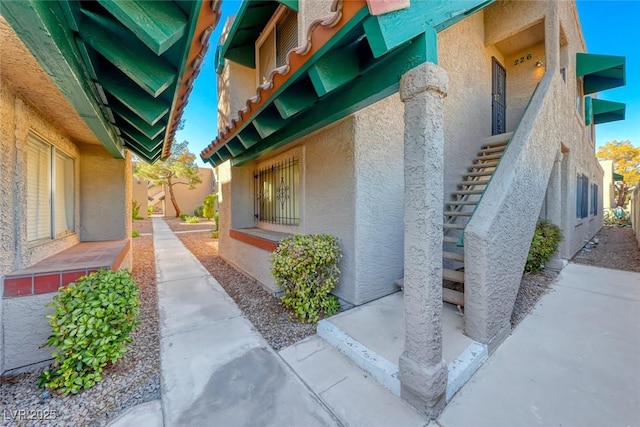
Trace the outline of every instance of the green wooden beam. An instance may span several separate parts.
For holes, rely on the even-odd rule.
[[[117,22],[103,16],[84,10],[82,11],[90,20],[81,22],[80,35],[85,42],[102,55],[150,95],[156,98],[176,80],[176,70],[168,61],[155,55],[142,43],[128,32]]]
[[[82,16],[81,8],[79,0],[59,0],[59,4],[68,24],[70,29],[76,32],[79,32],[79,27]]]
[[[227,148],[234,157],[240,155],[246,150],[240,141],[237,137],[235,138],[234,138],[226,144]]]
[[[341,89],[329,94],[309,109],[298,116],[280,131],[272,134],[241,155],[233,159],[233,166],[239,166],[255,159],[339,120],[398,91],[400,77],[408,71],[425,62],[433,60],[438,54],[434,50],[436,33],[434,31],[421,35],[385,56],[360,76]]]
[[[359,57],[356,52],[357,41],[348,46],[329,53],[318,60],[308,69],[308,74],[318,96],[321,97],[338,88],[357,77],[360,71],[359,66]]]
[[[153,140],[154,139],[163,133],[167,126],[165,121],[161,121],[152,126],[135,114],[125,106],[117,101],[110,104],[110,106],[117,115],[123,120],[128,123],[148,138]]]
[[[252,122],[259,135],[263,138],[265,138],[274,133],[280,129],[285,125],[286,121],[283,119],[275,108],[266,108],[252,120]]]
[[[126,123],[120,123],[120,130],[134,140],[151,152],[155,152],[159,147],[160,149],[163,142],[163,138],[158,138],[155,140],[150,139],[140,132]]]
[[[245,148],[249,148],[258,143],[262,139],[253,125],[250,123],[241,131],[237,134],[238,138]]]
[[[302,79],[302,81],[291,86],[281,94],[274,100],[274,104],[283,119],[288,119],[310,107],[318,100],[314,87],[310,80],[306,79]]]
[[[299,9],[298,0],[277,0],[278,2],[279,3],[284,5],[288,8],[296,12],[298,12]]]
[[[96,97],[92,83],[85,78],[88,73],[85,69],[72,32],[58,2],[45,2],[34,0],[23,0],[21,1],[4,1],[0,8],[0,12],[27,47],[64,96],[68,100],[98,139],[112,156],[120,159],[124,158],[124,148],[115,131],[105,116]]]
[[[98,0],[100,4],[136,35],[139,39],[157,55],[161,55],[184,36],[187,25],[187,19],[175,2],[171,1],[156,1],[152,2],[135,0],[122,1],[104,0]]]
[[[152,126],[159,122],[169,111],[169,105],[166,103],[152,97],[138,87],[134,85],[127,79],[123,76],[119,77],[111,73],[107,73],[100,77],[100,84],[112,95],[131,110]]]
[[[423,1],[412,1],[410,7],[378,16],[370,16],[364,23],[365,32],[375,58],[383,55],[431,28],[441,31],[456,22],[474,13],[492,3],[495,0],[435,0]]]

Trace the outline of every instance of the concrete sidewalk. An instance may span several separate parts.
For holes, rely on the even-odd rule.
[[[582,427],[621,426],[640,426],[640,274],[573,264],[569,264],[561,273],[551,292],[543,297],[531,314],[521,323],[447,406],[437,423],[443,427],[578,426]]]
[[[161,340],[162,406],[165,426],[291,426],[295,425],[314,426],[330,426],[338,424],[330,413],[270,347],[242,314],[234,302],[186,248],[161,219],[153,218]]]

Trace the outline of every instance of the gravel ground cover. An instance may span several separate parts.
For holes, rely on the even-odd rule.
[[[209,232],[177,234],[178,237],[235,301],[244,314],[253,324],[271,346],[277,351],[316,333],[316,325],[302,324],[298,320],[290,318],[288,312],[283,306],[278,298],[266,291],[259,283],[236,270],[218,256],[217,239],[212,239]]]
[[[141,301],[140,324],[132,334],[133,341],[124,357],[114,365],[103,372],[103,381],[92,388],[76,395],[60,396],[37,387],[37,381],[41,371],[11,376],[0,377],[0,408],[4,410],[1,425],[22,426],[103,426],[127,409],[135,405],[160,398],[160,360],[154,252],[152,236],[141,236],[133,240],[133,276],[140,289],[139,297]],[[41,414],[48,413],[51,419],[47,420],[18,421],[10,419],[11,410],[37,411]]]
[[[576,263],[594,266],[636,272],[640,272],[640,248],[631,227],[611,227],[605,226],[596,236],[599,244],[589,244],[574,256],[572,261]],[[591,240],[595,243],[595,239]]]
[[[150,234],[153,230],[152,221],[151,217],[146,219],[138,220],[134,220],[133,223],[133,230],[137,231],[141,234]]]
[[[215,228],[215,221],[210,221],[204,218],[200,218],[200,222],[192,224],[184,221],[179,218],[166,218],[165,216],[164,220],[174,232],[189,231],[207,230],[211,230]]]

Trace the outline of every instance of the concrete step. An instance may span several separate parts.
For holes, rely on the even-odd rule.
[[[491,153],[502,153],[505,151],[506,145],[503,145],[499,146],[482,149],[478,154],[478,156]]]
[[[459,186],[485,186],[491,181],[487,179],[488,180],[465,180],[458,183]]]
[[[461,292],[453,290],[443,287],[443,301],[458,306],[464,306],[464,294]]]
[[[496,160],[500,159],[502,156],[501,152],[500,154],[492,154],[484,155],[476,157],[476,161]]]
[[[455,261],[464,262],[464,254],[453,252],[443,251],[443,259]]]
[[[478,201],[479,200],[456,200],[454,201],[449,201],[445,203],[445,205],[450,206],[469,205],[477,205]]]
[[[495,168],[498,164],[497,160],[492,162],[480,163],[471,165],[471,168],[470,166],[469,170],[478,169],[482,169]]]
[[[460,283],[464,283],[464,272],[460,271],[453,270],[447,269],[443,269],[443,278],[447,280],[449,280]]]
[[[459,238],[458,237],[448,236],[444,236],[443,238],[443,242],[446,243],[450,243],[457,244],[459,240]]]
[[[398,366],[380,358],[370,362],[372,366],[384,364],[390,372],[376,381],[371,374],[364,371],[317,334],[280,351],[280,355],[284,360],[330,410],[343,426],[389,426],[393,425],[410,426],[424,426],[426,422],[414,409],[399,397]],[[391,381],[397,393],[393,393],[377,381]]]
[[[507,145],[509,141],[513,135],[513,132],[507,132],[509,133],[500,134],[485,138],[485,144],[482,145],[481,149],[503,146]]]
[[[471,211],[445,211],[444,214],[445,217],[453,217],[466,216],[470,216],[474,213]]]
[[[451,194],[458,195],[480,195],[485,191],[483,190],[459,190],[454,192]]]
[[[444,230],[464,230],[465,226],[465,224],[448,223],[444,223],[443,226]]]
[[[469,172],[464,176],[468,177],[472,177],[491,176],[493,173],[493,171],[480,171],[476,172]]]

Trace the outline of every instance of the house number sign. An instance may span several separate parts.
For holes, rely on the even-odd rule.
[[[514,65],[518,65],[525,62],[526,61],[528,61],[532,59],[532,55],[531,53],[529,54],[521,57],[514,60]]]

